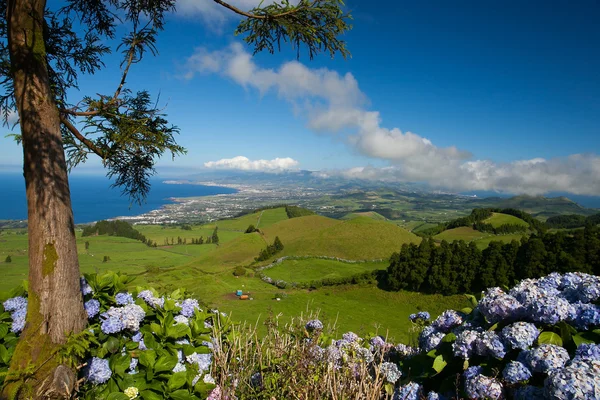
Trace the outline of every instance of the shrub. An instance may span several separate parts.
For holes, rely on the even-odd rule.
[[[240,266],[239,266],[235,268],[233,274],[235,276],[242,276],[246,275],[246,270],[244,267]]]
[[[5,263],[11,263],[12,261],[12,257],[9,255],[8,255],[5,260]]]

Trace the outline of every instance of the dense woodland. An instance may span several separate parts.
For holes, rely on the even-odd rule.
[[[585,216],[576,214],[555,216],[551,217],[546,220],[546,224],[549,228],[558,229],[572,229],[579,228],[583,227],[587,225],[596,225],[600,224],[600,213],[593,215],[589,216]]]
[[[583,229],[569,232],[541,233],[522,238],[521,242],[514,240],[508,243],[493,240],[484,251],[478,249],[474,242],[468,244],[461,240],[450,243],[443,241],[438,246],[431,238],[423,240],[420,245],[412,244],[404,244],[399,252],[393,254],[388,269],[388,284],[393,291],[402,289],[450,295],[458,293],[475,292],[490,287],[511,285],[517,280],[528,278],[537,278],[552,272],[567,272],[578,271],[600,275],[600,227],[588,225]]]
[[[91,225],[86,226],[83,228],[82,237],[98,235],[104,235],[124,237],[140,241],[144,243],[148,243],[147,238],[133,227],[130,223],[118,220],[110,221],[105,221],[103,220]]]

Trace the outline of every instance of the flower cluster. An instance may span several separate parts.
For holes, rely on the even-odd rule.
[[[112,372],[109,366],[109,360],[96,357],[94,357],[88,361],[85,372],[85,376],[87,381],[95,385],[101,384],[107,382],[110,378],[112,376]]]
[[[98,315],[100,308],[100,303],[98,300],[94,299],[90,299],[84,303],[84,307],[86,312],[89,319],[93,318],[97,315]]]
[[[110,334],[119,332],[125,329],[135,332],[139,330],[140,324],[145,316],[145,311],[139,306],[135,304],[129,304],[122,307],[112,307],[100,316],[102,321],[101,326],[102,331],[106,334]]]
[[[14,297],[6,300],[3,304],[5,310],[11,312],[11,317],[12,321],[11,332],[18,333],[22,331],[25,325],[27,311],[28,301],[26,298],[18,296],[20,297]]]
[[[312,320],[311,320],[306,323],[305,328],[308,332],[318,331],[323,329],[323,324],[320,320],[316,319]]]
[[[429,321],[430,319],[431,318],[429,313],[425,311],[422,311],[415,314],[411,314],[409,317],[409,319],[413,322],[417,322],[418,320],[425,321]]]
[[[196,310],[200,310],[199,304],[198,300],[194,299],[186,299],[181,302],[176,303],[177,306],[181,308],[180,314],[183,316],[190,318],[194,315],[195,311]]]
[[[159,298],[154,296],[153,292],[150,290],[144,290],[139,293],[137,297],[142,299],[150,306],[154,308],[162,308],[164,305],[164,301],[165,301],[164,297]]]
[[[134,302],[133,296],[130,293],[126,292],[121,292],[116,295],[115,298],[117,305],[122,305],[133,304]]]

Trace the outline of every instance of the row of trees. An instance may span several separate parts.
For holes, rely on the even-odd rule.
[[[138,240],[144,243],[147,243],[147,238],[133,227],[131,224],[125,221],[116,220],[112,221],[107,221],[103,220],[98,222],[93,225],[89,225],[83,228],[82,237],[101,235],[118,236]]]
[[[259,257],[255,257],[255,261],[264,261],[270,258],[278,253],[283,250],[284,247],[278,236],[276,236],[272,245],[268,245],[265,249],[261,250],[258,256]]]
[[[438,224],[437,226],[420,231],[415,233],[421,236],[426,237],[434,236],[446,230],[461,227],[473,227],[473,229],[483,232],[488,232],[496,234],[503,234],[523,232],[527,231],[526,227],[515,224],[506,224],[496,227],[483,221],[489,218],[495,213],[500,213],[514,216],[523,220],[528,223],[530,230],[540,233],[544,232],[548,229],[545,224],[524,211],[510,208],[505,209],[493,208],[477,208],[472,210],[471,214],[466,217],[461,217],[448,222]]]
[[[488,287],[499,286],[510,286],[517,280],[528,278],[536,278],[554,272],[565,272],[578,271],[600,275],[600,228],[596,226],[589,226],[584,229],[572,232],[545,233],[522,238],[520,242],[515,240],[508,243],[493,240],[485,250],[478,249],[474,242],[468,244],[461,240],[450,243],[443,241],[438,245],[431,239],[424,239],[419,245],[411,244],[404,244],[399,252],[392,255],[388,269],[388,285],[393,290],[404,289],[449,295],[459,293],[480,291]]]
[[[585,216],[576,214],[555,216],[551,217],[546,220],[546,224],[549,228],[560,229],[572,229],[584,227],[587,225],[596,225],[600,224],[600,213],[589,216]]]

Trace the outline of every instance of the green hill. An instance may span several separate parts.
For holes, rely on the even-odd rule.
[[[370,259],[387,258],[403,244],[411,242],[418,243],[422,239],[390,222],[378,221],[365,217],[358,217],[350,220],[342,221],[319,216],[307,216],[283,221],[261,230],[267,243],[271,243],[277,235],[286,247],[278,256],[292,255],[299,256],[328,256],[349,259]]]
[[[560,197],[548,198],[541,196],[536,196],[520,195],[508,199],[494,198],[489,198],[481,200],[481,204],[488,204],[493,207],[498,208],[512,208],[521,210],[531,214],[543,220],[551,216],[567,214],[575,214],[590,215],[596,213],[597,210],[590,209],[583,207],[575,202],[565,197]]]
[[[502,213],[493,213],[493,215],[482,222],[490,224],[495,228],[505,224],[516,225],[527,227],[530,225],[523,220],[517,217],[510,215]]]
[[[449,229],[442,232],[432,237],[438,241],[445,240],[449,242],[456,240],[463,240],[467,242],[484,238],[492,236],[496,236],[491,234],[478,231],[470,227],[459,227],[457,228]]]
[[[369,218],[375,220],[383,221],[387,220],[384,216],[374,211],[369,211],[365,212],[358,212],[350,213],[341,218],[343,220],[349,220],[357,218],[364,217]]]

